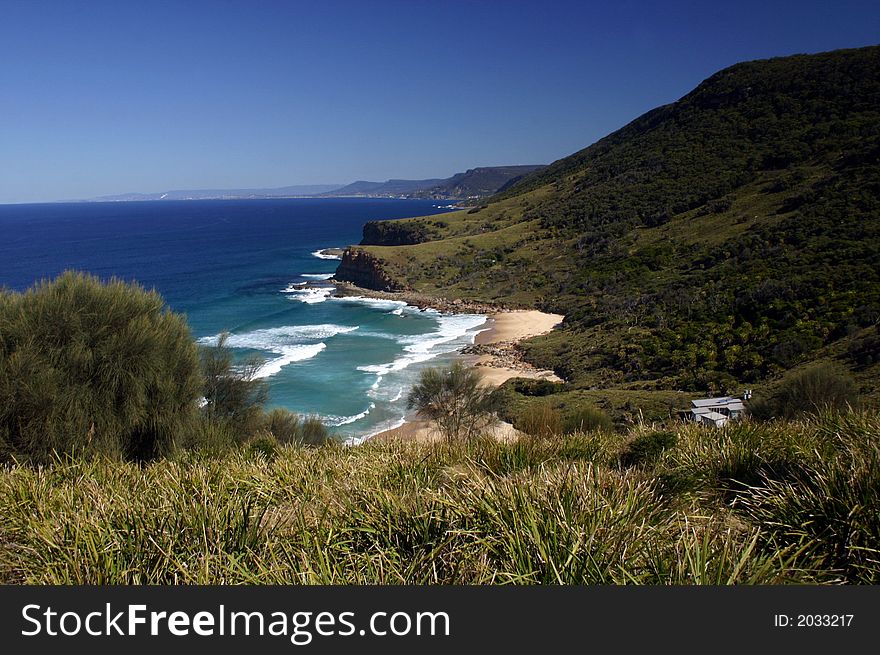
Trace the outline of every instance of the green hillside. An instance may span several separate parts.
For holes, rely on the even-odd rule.
[[[784,372],[818,359],[831,359],[852,371],[865,397],[875,396],[880,364],[880,46],[738,64],[715,74],[677,102],[655,109],[589,147],[531,175],[479,207],[437,217],[395,221],[387,230],[401,246],[365,246],[393,280],[422,292],[542,308],[566,314],[564,329],[525,346],[534,363],[553,368],[570,382],[569,388],[592,389],[731,391],[776,379]]]

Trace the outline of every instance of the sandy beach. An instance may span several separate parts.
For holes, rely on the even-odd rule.
[[[463,355],[476,355],[475,366],[487,384],[499,385],[508,379],[516,377],[562,381],[553,371],[538,369],[523,360],[515,345],[522,340],[549,332],[562,322],[565,316],[545,313],[535,310],[519,310],[492,314],[489,318],[489,329],[477,335],[474,345],[464,350]]]
[[[552,371],[538,369],[524,361],[515,346],[522,340],[549,332],[562,322],[564,315],[544,313],[536,310],[514,310],[489,314],[488,328],[477,335],[474,345],[465,349],[462,355],[469,357],[485,383],[496,386],[511,378],[520,377],[561,381]],[[405,424],[397,428],[376,434],[370,438],[380,441],[400,440],[430,442],[439,441],[442,437],[429,422],[418,420],[408,420]],[[503,441],[511,441],[517,439],[520,433],[509,423],[499,421],[492,430],[494,438]]]

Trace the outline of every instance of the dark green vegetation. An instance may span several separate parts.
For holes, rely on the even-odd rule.
[[[806,413],[813,413],[827,410],[842,411],[859,406],[858,392],[852,376],[839,366],[823,362],[804,367],[785,375],[772,393],[766,393],[765,397],[759,397],[750,403],[750,412],[753,417],[760,419],[779,417],[790,419]]]
[[[169,311],[158,293],[116,280],[106,284],[84,274],[66,273],[54,281],[41,283],[23,294],[0,292],[0,461],[15,460],[43,464],[63,455],[110,457],[142,462],[169,455],[181,447],[221,452],[255,438],[281,443],[321,443],[329,438],[321,423],[278,410],[265,414],[266,389],[262,381],[253,379],[255,363],[236,365],[223,339],[214,347],[197,350],[184,318]],[[208,402],[199,410],[202,396]]]
[[[97,279],[68,272],[55,281],[43,283],[22,294],[0,293],[0,457],[16,456],[42,463],[57,453],[111,453],[128,459],[145,460],[169,453],[179,435],[193,428],[201,382],[196,349],[185,320],[167,310],[160,295],[116,280],[104,286]]]
[[[439,444],[369,443],[356,448],[275,446],[268,454],[253,444],[217,457],[188,452],[142,466],[118,461],[61,459],[44,467],[8,466],[0,470],[0,581],[10,583],[357,583],[591,584],[880,583],[880,444],[878,416],[852,413],[788,423],[738,424],[718,430],[689,426],[658,433],[644,426],[625,436],[600,431],[504,444],[480,439]]]
[[[365,246],[390,276],[420,292],[552,310],[567,315],[562,329],[523,346],[529,360],[552,369],[569,381],[567,392],[613,389],[628,393],[637,408],[659,390],[682,390],[700,394],[734,392],[777,379],[783,372],[820,360],[851,370],[861,395],[876,403],[880,364],[880,47],[741,63],[714,75],[677,102],[653,110],[595,144],[532,175],[478,207],[432,219],[409,219],[388,224],[401,247]]]

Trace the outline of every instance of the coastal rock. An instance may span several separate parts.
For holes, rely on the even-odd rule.
[[[374,298],[401,301],[424,310],[430,308],[444,313],[465,314],[491,314],[512,311],[509,307],[498,304],[491,304],[465,300],[447,298],[420,293],[409,289],[405,289],[401,291],[381,291],[355,284],[347,280],[340,280],[338,272],[332,282],[336,288],[336,296],[364,296]]]
[[[404,290],[405,286],[395,280],[384,270],[381,260],[365,250],[349,248],[343,252],[340,264],[335,274],[335,279],[343,282],[347,282],[369,290],[386,292]]]

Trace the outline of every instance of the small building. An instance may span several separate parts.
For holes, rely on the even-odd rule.
[[[751,392],[747,391],[742,398],[728,396],[712,398],[699,399],[691,401],[691,408],[679,413],[685,419],[716,427],[723,427],[728,421],[740,419],[745,414],[745,402],[751,397]]]

